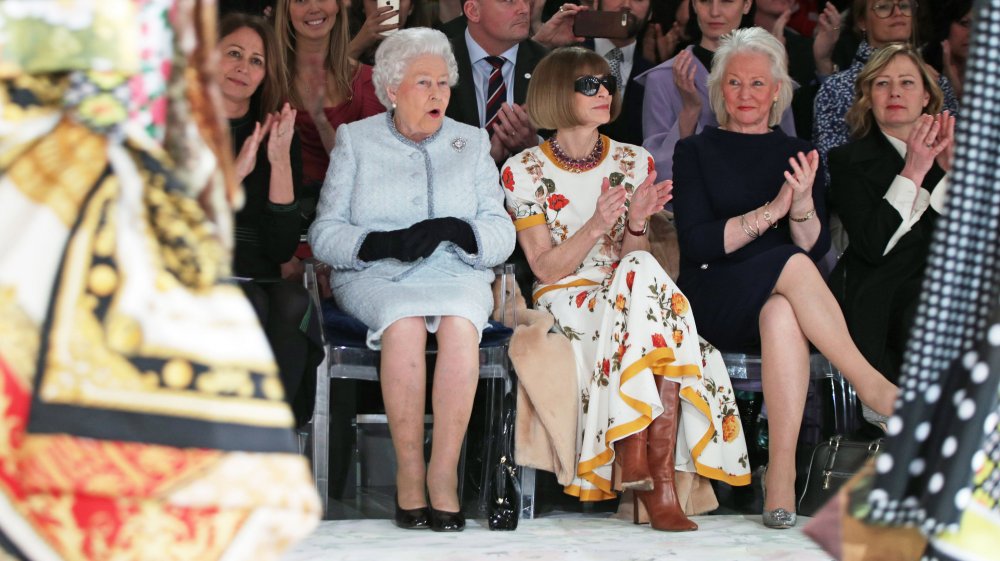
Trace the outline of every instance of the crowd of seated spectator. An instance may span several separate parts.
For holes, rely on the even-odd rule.
[[[673,458],[678,437],[725,417],[685,409],[707,383],[729,386],[716,349],[761,354],[764,393],[773,421],[763,523],[779,529],[795,525],[795,445],[805,402],[810,344],[832,360],[854,386],[874,421],[892,411],[898,365],[924,268],[926,245],[950,167],[952,135],[968,48],[971,0],[937,0],[942,10],[928,42],[919,39],[917,0],[865,0],[794,3],[788,0],[602,0],[566,3],[540,0],[400,0],[398,12],[382,0],[265,0],[221,3],[260,15],[223,24],[226,37],[242,32],[265,55],[245,98],[228,106],[237,163],[247,189],[247,207],[238,234],[237,264],[255,247],[261,269],[245,273],[259,293],[262,278],[297,278],[296,233],[309,228],[311,250],[334,270],[324,282],[340,306],[368,325],[368,346],[383,349],[382,389],[399,464],[396,523],[402,527],[460,531],[464,524],[455,492],[454,472],[475,385],[474,349],[490,308],[488,267],[509,258],[516,228],[520,255],[536,280],[535,305],[550,312],[575,345],[581,394],[580,479],[565,489],[583,500],[607,498],[622,489],[634,489],[655,529],[684,530],[695,528],[670,493],[674,464],[698,458]],[[441,351],[435,376],[450,379],[450,390],[435,396],[435,451],[426,471],[422,454],[423,344],[436,331]],[[647,220],[672,199],[682,258],[680,276],[672,280],[648,253]],[[573,29],[577,13],[629,10],[639,23],[637,34],[622,38],[579,37]],[[831,211],[841,214],[848,235],[835,245],[845,254],[829,287],[817,264],[831,248]],[[654,307],[629,316],[641,285],[668,294]],[[278,340],[272,339],[290,395],[303,367],[283,365]],[[868,298],[884,304],[882,327],[872,334]],[[714,459],[716,472],[732,465],[723,448]],[[663,364],[648,358],[667,345],[671,353]],[[645,366],[642,376],[622,371],[633,362]],[[700,381],[693,386],[685,373],[688,362]]]

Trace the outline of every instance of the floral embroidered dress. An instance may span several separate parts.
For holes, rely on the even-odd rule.
[[[614,442],[642,430],[663,411],[653,375],[665,376],[681,385],[681,416],[677,439],[676,469],[742,486],[750,482],[749,463],[732,387],[720,353],[700,339],[688,300],[650,254],[641,250],[620,256],[625,226],[624,215],[604,238],[593,247],[576,272],[551,284],[536,283],[533,296],[537,307],[550,311],[563,334],[571,341],[576,358],[580,397],[577,451],[577,477],[564,491],[585,501],[614,498],[612,472]],[[613,188],[625,188],[630,196],[655,166],[647,150],[602,137],[605,148],[598,166],[580,174],[561,168],[547,143],[526,150],[508,160],[501,174],[508,207],[518,231],[538,225],[548,225],[554,245],[562,243],[579,230],[594,213],[603,178],[608,178]]]

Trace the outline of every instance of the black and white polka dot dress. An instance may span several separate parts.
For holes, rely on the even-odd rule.
[[[900,380],[901,395],[888,426],[888,441],[876,464],[878,476],[870,496],[870,523],[917,526],[930,537],[957,528],[962,514],[971,503],[1000,519],[1000,400],[1000,309],[997,290],[1000,283],[1000,0],[977,0],[961,116],[956,128],[957,151],[945,214],[938,222],[919,307]],[[923,559],[953,559],[962,557],[932,540]],[[1000,552],[1000,532],[991,537]]]

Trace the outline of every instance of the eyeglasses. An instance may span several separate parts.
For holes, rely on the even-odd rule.
[[[617,89],[617,79],[613,76],[596,77],[598,76],[588,75],[576,79],[574,83],[574,90],[577,92],[589,97],[596,96],[602,84],[610,95],[614,95]]]
[[[889,18],[892,14],[895,7],[899,7],[899,11],[903,16],[912,17],[918,3],[914,0],[898,0],[894,2],[881,1],[877,2],[871,7],[876,16],[882,19]]]

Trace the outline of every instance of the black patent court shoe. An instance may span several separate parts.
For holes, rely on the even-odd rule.
[[[439,532],[456,532],[464,530],[465,526],[465,519],[464,515],[461,511],[457,512],[453,512],[439,511],[430,506],[430,526],[431,530]]]
[[[425,529],[430,527],[431,516],[428,507],[422,507],[414,509],[402,509],[396,498],[395,512],[393,523],[398,527],[404,529]]]

